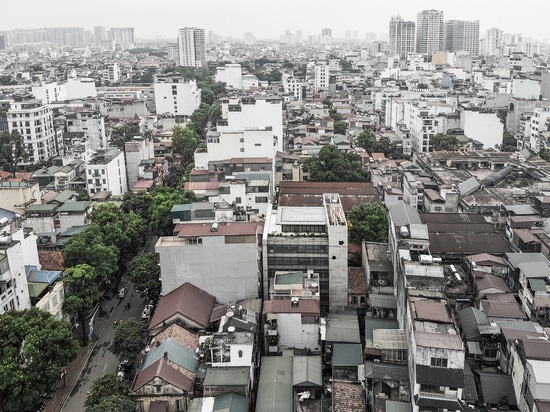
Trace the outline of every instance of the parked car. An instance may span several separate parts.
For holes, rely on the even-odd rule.
[[[123,378],[124,378],[129,374],[130,364],[129,360],[124,360],[120,362],[117,369],[117,375]]]
[[[127,287],[125,286],[121,288],[118,293],[118,297],[119,299],[123,299],[126,295],[127,291]]]
[[[153,305],[151,304],[147,304],[149,305],[146,305],[142,312],[142,313],[141,317],[142,321],[146,321],[150,319],[153,309]]]

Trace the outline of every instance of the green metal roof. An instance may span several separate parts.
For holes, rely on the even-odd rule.
[[[291,272],[293,273],[280,274],[276,274],[275,280],[275,284],[282,285],[298,284],[302,284],[303,282],[303,273],[301,272]]]
[[[91,204],[93,202],[89,201],[69,201],[71,202],[66,202],[57,210],[60,212],[82,212],[86,211]]]
[[[344,367],[351,366],[355,366],[363,364],[363,355],[362,346],[360,343],[356,344],[348,343],[337,343],[333,345],[333,366],[340,366]]]
[[[53,198],[54,199],[51,199],[49,203],[57,202],[58,203],[63,203],[70,199],[74,196],[78,196],[78,193],[74,191],[70,190],[64,190]]]
[[[158,346],[151,350],[146,356],[141,366],[141,370],[144,370],[151,365],[163,357],[166,352],[169,360],[192,372],[195,372],[197,364],[197,360],[194,351],[174,341],[170,338],[168,338]]]
[[[28,283],[28,287],[29,295],[32,298],[36,298],[40,296],[49,286],[47,283]]]
[[[292,382],[292,369],[293,357],[288,357],[273,356],[262,358],[256,403],[256,412],[269,412],[292,411],[292,399],[293,395]]]
[[[33,204],[28,207],[27,210],[28,213],[39,212],[53,212],[60,205],[56,204]]]
[[[320,356],[295,356],[293,359],[293,386],[322,386],[322,362]]]
[[[241,367],[207,368],[203,386],[236,386],[247,385],[250,380],[250,367]]]
[[[213,412],[245,412],[249,410],[249,402],[248,398],[239,394],[233,393],[227,393],[215,397],[214,405],[212,411]]]

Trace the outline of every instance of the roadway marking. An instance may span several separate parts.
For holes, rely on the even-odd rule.
[[[104,373],[107,367],[108,363],[106,363],[103,369],[103,371]]]

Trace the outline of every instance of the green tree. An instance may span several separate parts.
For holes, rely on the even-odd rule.
[[[14,176],[17,169],[17,165],[21,162],[25,162],[29,160],[30,154],[25,144],[21,135],[16,129],[12,131],[4,131],[0,133],[0,164],[4,166],[4,170],[11,172]]]
[[[168,187],[177,188],[181,189],[185,183],[187,174],[187,169],[181,165],[176,164],[172,164],[169,169],[168,173],[163,179],[163,186]]]
[[[119,269],[123,271],[126,265],[138,252],[140,247],[145,241],[147,228],[142,218],[133,212],[125,213],[122,208],[113,203],[106,203],[94,208],[90,215],[91,220],[93,225],[101,231],[103,243],[108,246],[115,246],[118,251],[119,260],[118,258]]]
[[[159,260],[159,255],[155,253],[147,253],[141,252],[130,261],[127,268],[127,274],[133,283],[136,290],[147,291],[147,296],[149,300],[157,301],[161,291],[161,286]]]
[[[74,235],[66,242],[62,250],[65,267],[69,267],[76,266],[80,264],[87,264],[93,267],[96,271],[101,281],[105,281],[118,270],[119,251],[115,245],[106,245],[103,239],[103,234],[97,225],[93,225],[84,231]]]
[[[172,149],[174,153],[181,155],[182,159],[182,164],[184,167],[194,162],[194,153],[198,145],[199,141],[198,135],[194,129],[194,126],[189,127],[189,125],[185,127],[175,125],[172,137]]]
[[[502,147],[502,151],[509,152],[513,152],[517,150],[517,142],[515,137],[506,129],[504,129],[503,134]]]
[[[181,204],[187,204],[196,201],[196,197],[193,191],[183,191],[169,187],[160,186],[155,188],[151,193],[153,197],[153,200],[150,209],[150,223],[149,228],[152,233],[158,236],[166,236],[171,235],[174,227],[170,213],[174,205]]]
[[[550,161],[550,149],[543,147],[539,150],[538,155],[541,159],[548,161],[549,163]]]
[[[334,133],[337,134],[346,135],[347,127],[347,122],[343,120],[339,120],[334,122]]]
[[[110,350],[121,360],[129,360],[133,362],[145,347],[149,334],[148,328],[147,324],[133,318],[131,318],[120,323],[115,330],[113,341]]]
[[[445,150],[450,151],[456,151],[459,145],[457,137],[453,135],[437,134],[430,138],[430,145],[432,150],[435,151]]]
[[[38,402],[40,394],[51,391],[58,377],[58,371],[74,359],[79,349],[78,343],[74,338],[68,323],[61,320],[57,320],[49,313],[34,308],[20,311],[11,310],[3,313],[0,318],[0,412],[17,412],[29,410]]]
[[[321,149],[317,156],[306,159],[303,165],[303,170],[310,173],[309,180],[313,181],[352,182],[356,182],[365,181],[366,176],[361,163],[360,156],[354,152],[344,152],[334,145],[327,145]]]
[[[349,227],[348,234],[349,242],[355,244],[360,245],[363,240],[371,242],[386,242],[388,230],[388,216],[387,211],[381,202],[375,203],[366,203],[352,208],[348,214],[348,221]]]
[[[100,405],[104,399],[107,399],[113,397],[117,397],[128,398],[127,394],[128,392],[128,383],[114,372],[110,372],[93,381],[91,389],[84,404],[87,412],[94,410],[93,408]],[[120,411],[120,409],[114,408],[110,411]]]
[[[364,148],[367,153],[371,154],[376,152],[377,144],[378,143],[376,137],[370,129],[364,129],[357,137],[356,142],[356,146]]]
[[[110,139],[111,144],[115,146],[121,150],[124,150],[125,143],[133,139],[134,136],[140,136],[140,129],[138,124],[131,123],[125,125],[112,127]]]
[[[137,192],[127,191],[123,196],[121,210],[128,214],[132,212],[141,217],[146,225],[149,221],[149,209],[151,205],[152,201],[152,197],[150,193],[141,191]]]
[[[135,401],[127,396],[119,395],[113,395],[101,399],[100,403],[92,407],[87,409],[86,412],[111,412],[115,411],[120,412],[135,412],[136,408],[136,404]]]
[[[68,268],[65,272],[66,281],[68,290],[63,305],[64,310],[74,316],[78,321],[82,328],[82,341],[84,347],[87,343],[86,317],[91,314],[94,307],[99,298],[99,285],[101,280],[94,268],[86,264],[81,264],[74,267]]]

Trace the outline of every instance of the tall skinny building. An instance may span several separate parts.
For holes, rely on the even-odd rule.
[[[473,21],[449,20],[444,23],[444,50],[449,51],[467,51],[472,56],[479,56],[479,20]]]
[[[402,60],[406,59],[408,54],[415,51],[415,23],[411,21],[405,21],[399,16],[391,18],[389,26],[389,52],[391,56],[398,55]]]
[[[206,67],[206,57],[205,34],[204,29],[202,29],[191,27],[187,27],[179,30],[178,40],[179,56],[179,66],[196,67]]]
[[[422,11],[417,14],[417,26],[416,49],[418,53],[426,54],[430,55],[443,49],[443,11],[433,10],[426,10]]]

